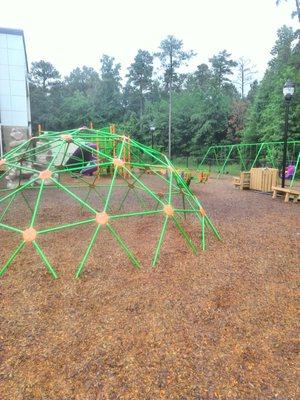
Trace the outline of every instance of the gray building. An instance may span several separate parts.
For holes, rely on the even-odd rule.
[[[25,139],[31,135],[31,125],[30,106],[28,76],[28,68],[25,43],[24,38],[24,34],[22,30],[5,28],[0,28],[0,158],[4,152],[9,151],[9,143],[14,140],[10,133],[18,131],[23,133]]]

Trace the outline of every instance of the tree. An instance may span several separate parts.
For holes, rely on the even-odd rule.
[[[82,69],[78,68],[74,69],[65,79],[65,83],[68,91],[71,95],[78,91],[86,95],[97,85],[99,84],[99,76],[97,72],[91,67],[83,66]]]
[[[169,112],[168,135],[168,155],[171,159],[171,141],[172,119],[172,95],[174,75],[176,70],[185,62],[196,54],[192,51],[185,51],[182,49],[183,45],[183,41],[176,39],[174,36],[170,35],[160,43],[159,52],[155,54],[159,59],[161,63],[164,70],[164,78],[166,85],[168,89],[169,97]]]
[[[194,76],[197,86],[204,89],[208,86],[210,82],[211,76],[212,75],[208,65],[204,63],[201,64],[197,66],[197,70],[195,71]]]
[[[30,74],[30,82],[36,86],[42,88],[44,92],[49,89],[60,80],[60,75],[56,69],[51,63],[41,60],[40,61],[32,63]]]
[[[284,26],[278,30],[278,36],[275,44],[271,52],[272,58],[269,63],[263,79],[252,95],[251,105],[248,111],[246,119],[246,127],[243,133],[243,141],[247,142],[252,141],[268,141],[281,140],[282,136],[284,119],[284,104],[282,92],[283,85],[288,78],[295,83],[297,87],[300,86],[300,71],[298,67],[300,64],[300,52],[292,48],[292,43],[295,37],[295,32],[290,28]],[[299,133],[300,107],[300,93],[296,90],[293,100],[290,105],[289,122],[289,138],[296,138]]]
[[[103,124],[120,121],[123,113],[121,99],[121,79],[120,72],[121,66],[118,62],[116,65],[114,58],[107,55],[103,55],[100,61],[101,65],[100,70],[100,81],[96,91],[93,95],[94,99],[93,100],[95,108],[94,112],[95,114],[93,118]]]
[[[240,91],[243,100],[245,97],[245,90],[248,84],[249,85],[253,80],[253,75],[257,72],[253,70],[253,66],[251,65],[251,61],[242,57],[237,61],[238,73],[236,83]]]
[[[89,100],[81,91],[77,91],[71,96],[69,96],[64,99],[61,106],[60,112],[62,124],[64,127],[73,128],[88,124],[91,120],[90,111],[90,105]]]
[[[199,152],[200,149],[209,145],[227,142],[226,139],[228,132],[229,120],[232,110],[232,100],[230,96],[226,95],[216,88],[212,87],[209,93],[198,94],[198,107],[191,117],[194,128],[193,142],[194,142],[195,153]]]
[[[188,74],[186,81],[186,89],[189,90],[200,89],[206,91],[211,85],[211,81],[212,75],[211,70],[210,70],[208,65],[204,63],[203,63],[199,65],[198,65],[196,70],[192,73]]]
[[[299,0],[295,0],[296,8],[296,10],[292,12],[292,17],[293,17],[297,15],[298,16],[298,20],[300,24],[300,2]],[[276,0],[276,5],[278,6],[280,4],[282,0]]]
[[[147,51],[140,49],[135,57],[133,62],[128,69],[127,77],[128,77],[127,85],[133,89],[133,96],[137,92],[139,100],[139,112],[140,130],[142,133],[142,123],[144,108],[145,98],[145,94],[151,90],[152,83],[153,65],[153,56]],[[130,93],[130,89],[128,89],[128,93]]]
[[[247,100],[251,103],[252,103],[258,89],[258,82],[259,81],[255,80],[250,84],[250,89],[247,95]]]
[[[228,75],[232,75],[233,73],[232,69],[237,66],[237,62],[234,61],[230,59],[231,55],[230,52],[229,54],[226,50],[222,50],[224,51],[221,51],[216,55],[209,59],[210,64],[211,63],[213,78],[216,87],[219,89],[227,83],[230,82]]]
[[[55,111],[52,107],[52,102],[51,93],[58,93],[60,86],[61,88],[60,75],[56,68],[51,63],[40,59],[40,61],[32,63],[29,77],[30,89],[30,96],[33,130],[35,130],[38,124],[41,124],[43,128],[53,128],[55,118],[53,112],[58,112],[58,102],[56,105],[57,109]]]

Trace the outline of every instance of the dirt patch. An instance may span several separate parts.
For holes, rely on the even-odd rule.
[[[225,240],[221,243],[209,234],[206,251],[194,256],[171,223],[157,269],[152,269],[150,265],[162,220],[155,217],[122,221],[115,226],[141,261],[143,268],[139,271],[135,270],[108,233],[103,230],[80,280],[74,279],[74,272],[84,249],[88,243],[93,230],[83,225],[81,231],[70,229],[41,239],[41,245],[59,272],[60,278],[54,282],[47,273],[41,260],[28,248],[23,251],[0,281],[0,400],[7,400],[126,400],[275,399],[296,399],[300,397],[296,376],[296,362],[299,349],[297,315],[297,293],[299,281],[299,204],[283,204],[281,199],[272,200],[270,195],[236,190],[228,180],[211,180],[205,185],[191,184]],[[64,195],[54,192],[43,204],[40,222],[72,221],[79,212],[86,213],[72,203],[66,203]],[[0,260],[5,259],[16,243],[13,235],[0,233]],[[199,226],[192,222],[186,225],[189,232],[199,243]],[[22,225],[23,212],[16,210],[14,217]]]

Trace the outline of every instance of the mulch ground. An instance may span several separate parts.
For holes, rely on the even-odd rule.
[[[238,399],[242,400],[267,399],[299,399],[300,395],[296,372],[296,364],[299,354],[299,329],[297,303],[299,291],[300,235],[299,204],[284,204],[282,199],[272,200],[271,196],[252,191],[242,191],[233,188],[231,181],[211,179],[206,185],[191,184],[224,238],[222,243],[209,234],[206,252],[200,250],[197,256],[192,254],[174,227],[170,226],[157,268],[152,270],[150,262],[161,225],[155,216],[121,221],[116,227],[144,265],[140,271],[135,270],[121,250],[106,232],[101,233],[81,278],[74,279],[75,270],[92,232],[88,226],[63,231],[41,238],[41,245],[58,271],[60,279],[52,280],[38,256],[27,246],[17,258],[0,281],[0,400],[147,400],[168,399],[173,400]],[[43,206],[41,219],[71,221],[78,210],[53,191]],[[0,244],[0,265],[11,251],[15,242],[14,236],[1,231]],[[197,240],[199,225],[187,221],[187,230]],[[14,208],[16,222],[22,221],[22,213]]]

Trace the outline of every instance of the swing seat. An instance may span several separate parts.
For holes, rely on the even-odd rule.
[[[208,181],[209,173],[207,172],[201,171],[200,173],[199,171],[198,178],[199,183],[204,183]]]

